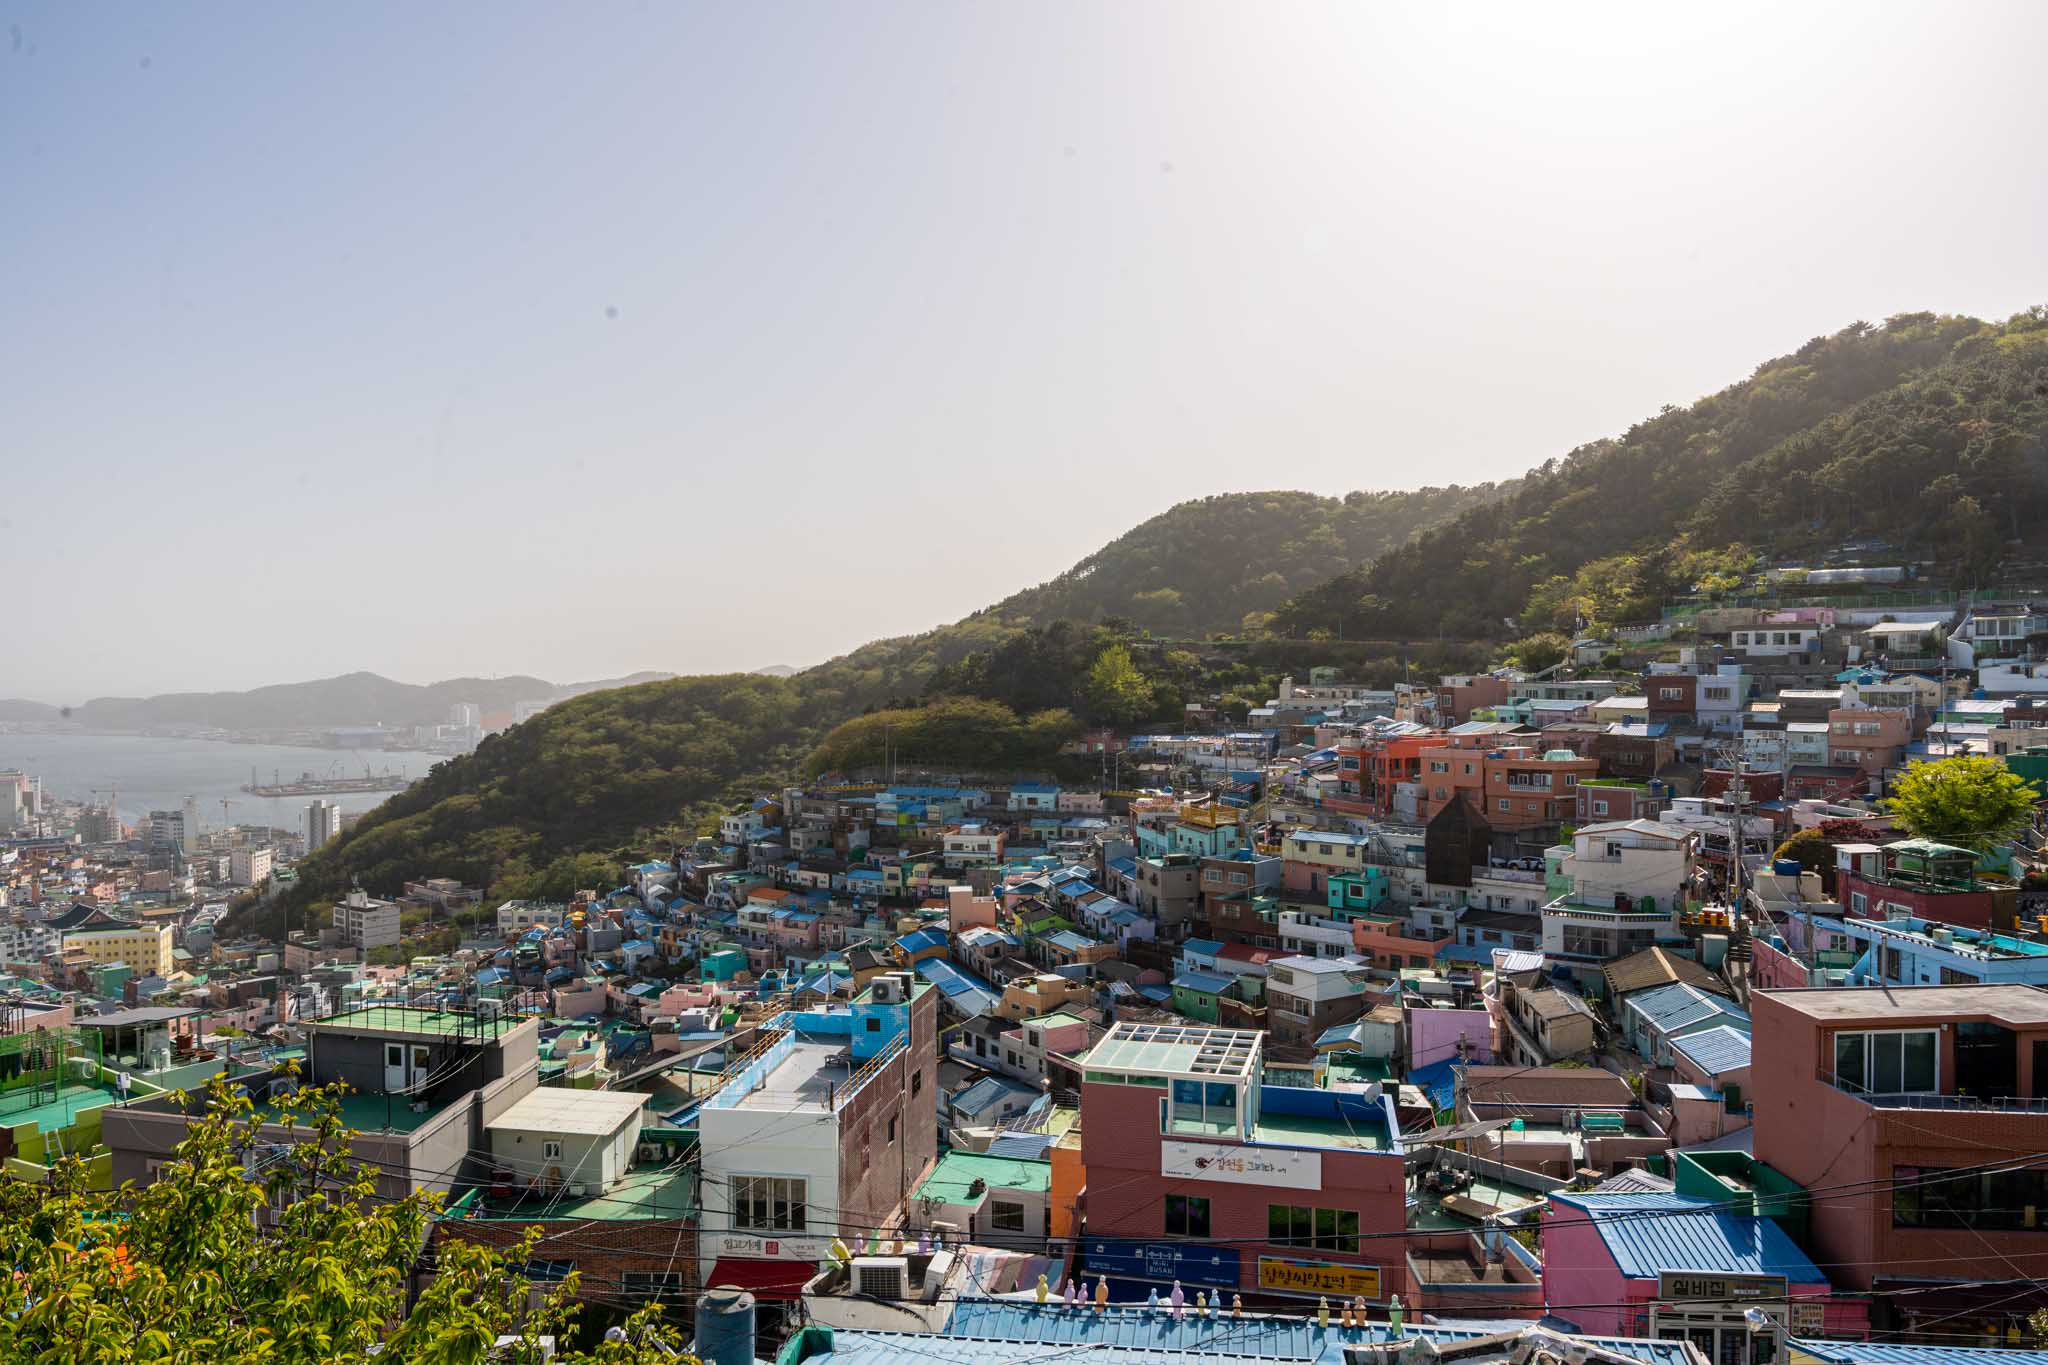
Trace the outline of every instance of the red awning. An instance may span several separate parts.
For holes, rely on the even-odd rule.
[[[717,1260],[704,1281],[705,1288],[728,1286],[749,1291],[759,1298],[781,1300],[796,1300],[801,1298],[803,1286],[818,1273],[817,1267],[809,1262],[725,1257]]]

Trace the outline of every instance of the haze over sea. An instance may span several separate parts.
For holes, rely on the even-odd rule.
[[[118,786],[120,818],[131,823],[154,809],[179,809],[188,794],[199,799],[202,824],[208,831],[222,826],[222,798],[234,801],[226,822],[299,828],[310,797],[262,798],[240,791],[255,769],[260,781],[270,783],[275,773],[288,783],[307,771],[316,775],[361,776],[365,761],[377,772],[389,767],[416,781],[444,756],[412,751],[353,751],[142,736],[46,733],[0,733],[0,770],[17,768],[41,779],[47,796],[88,802],[105,799],[104,793]],[[329,794],[344,812],[370,809],[392,792]]]

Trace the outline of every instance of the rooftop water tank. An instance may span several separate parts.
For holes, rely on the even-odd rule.
[[[755,1300],[749,1292],[731,1287],[714,1287],[706,1291],[698,1306],[694,1351],[706,1365],[752,1365],[755,1360]]]
[[[1796,859],[1776,859],[1773,865],[1774,874],[1781,876],[1796,877],[1803,871],[1803,865]]]

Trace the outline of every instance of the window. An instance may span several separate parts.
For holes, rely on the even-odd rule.
[[[543,1161],[560,1161],[562,1154],[562,1143],[558,1140],[548,1140],[544,1142]]]
[[[1609,812],[1609,803],[1604,800],[1596,800],[1592,802],[1593,813],[1597,816],[1606,816]]]
[[[798,1232],[806,1230],[805,1209],[807,1197],[807,1182],[801,1179],[744,1176],[734,1178],[732,1223],[738,1230]]]
[[[1843,1032],[1834,1035],[1835,1078],[1838,1085],[1854,1093],[1881,1095],[1935,1092],[1938,1088],[1939,1034],[1934,1030]]]
[[[1168,1195],[1165,1200],[1165,1214],[1164,1233],[1170,1236],[1207,1237],[1211,1235],[1210,1199],[1203,1197]]]
[[[627,1271],[622,1274],[621,1286],[628,1297],[679,1299],[685,1294],[684,1276],[681,1272],[669,1271],[659,1272]]]
[[[1851,905],[1854,912],[1859,915],[1867,913],[1868,901],[1867,895],[1862,892],[1853,892],[1851,896]]]
[[[2041,1168],[1987,1172],[1972,1170],[1952,1173],[1941,1169],[1899,1166],[1893,1168],[1893,1220],[1895,1226],[2009,1231],[2042,1229],[2044,1212],[2048,1212],[2048,1183]]]
[[[1278,1245],[1309,1246],[1313,1237],[1313,1209],[1299,1206],[1271,1205],[1269,1209],[1268,1241]]]
[[[886,1137],[887,1143],[892,1144],[896,1141],[898,1120],[894,1115],[887,1120]]]
[[[1510,800],[1503,798],[1498,801],[1498,807],[1499,811],[1505,813],[1510,811],[1512,804]]]
[[[990,1205],[990,1228],[997,1231],[1020,1232],[1024,1231],[1024,1207],[1020,1204],[1004,1201],[992,1201]]]
[[[881,1031],[882,1020],[878,1017],[870,1017],[865,1022],[866,1031],[872,1033],[877,1033]]]
[[[1296,1206],[1271,1205],[1269,1209],[1268,1241],[1277,1244],[1332,1252],[1355,1253],[1358,1247],[1359,1217],[1357,1211]]]

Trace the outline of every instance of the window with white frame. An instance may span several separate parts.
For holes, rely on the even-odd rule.
[[[807,1181],[799,1178],[753,1176],[734,1177],[732,1221],[737,1230],[799,1232],[806,1228]]]

